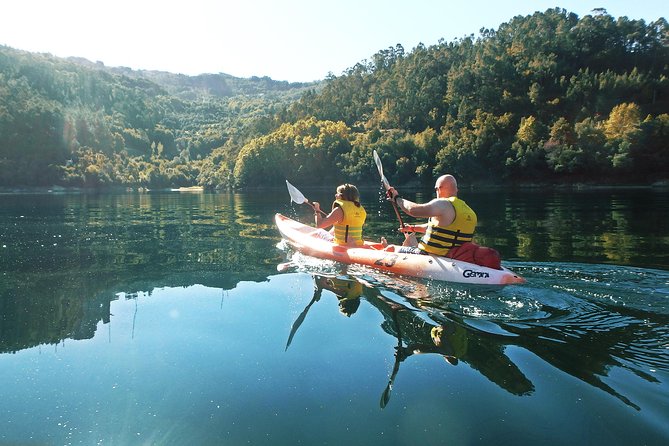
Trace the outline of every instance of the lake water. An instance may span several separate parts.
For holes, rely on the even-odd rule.
[[[307,206],[290,205],[287,191],[228,194],[161,192],[116,194],[0,194],[0,445],[242,445],[338,445],[607,444],[669,445],[669,192],[649,189],[612,190],[530,192],[460,191],[479,216],[478,242],[499,249],[506,265],[529,280],[526,285],[497,288],[469,287],[399,278],[364,269],[323,262],[293,253],[282,243],[272,220],[279,211],[304,221],[313,219]],[[366,238],[399,240],[394,212],[375,190],[362,191],[368,214]],[[302,190],[311,199],[329,204],[332,192]],[[276,266],[290,259],[296,266],[281,273]],[[428,200],[428,192],[403,194],[409,198]]]

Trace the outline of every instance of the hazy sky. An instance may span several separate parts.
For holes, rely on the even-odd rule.
[[[449,41],[471,34],[477,35],[482,27],[495,29],[515,16],[561,7],[582,17],[598,7],[604,8],[614,17],[626,16],[631,19],[643,19],[648,23],[662,17],[669,19],[669,9],[665,0],[616,0],[602,1],[574,0],[482,0],[327,0],[191,0],[184,2],[141,0],[16,0],[3,3],[0,13],[0,44],[28,51],[50,53],[60,57],[79,56],[111,66],[124,66],[136,69],[161,70],[192,75],[204,73],[226,73],[237,77],[268,76],[275,80],[308,81],[324,79],[330,72],[337,75],[381,50],[401,44],[408,53],[418,44],[434,45],[442,38]]]

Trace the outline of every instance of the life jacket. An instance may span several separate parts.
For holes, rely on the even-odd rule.
[[[339,245],[349,245],[349,241],[353,240],[357,246],[364,243],[362,236],[362,228],[366,219],[366,211],[361,205],[356,207],[355,202],[339,199],[334,201],[333,208],[338,207],[342,209],[344,216],[341,222],[334,225],[334,231],[335,243]]]
[[[455,212],[455,217],[453,222],[449,225],[445,227],[433,225],[431,219],[429,223],[425,234],[422,238],[418,245],[420,249],[431,254],[445,256],[451,248],[462,245],[463,243],[472,241],[477,221],[477,217],[474,211],[462,200],[454,196],[453,197],[443,198],[452,202]]]
[[[347,279],[347,278],[334,277],[327,279],[325,288],[326,288],[335,293],[339,299],[350,299],[359,298],[363,293],[363,287],[361,283],[356,280]]]

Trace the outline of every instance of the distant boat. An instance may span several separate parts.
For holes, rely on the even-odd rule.
[[[201,192],[205,191],[203,186],[191,186],[189,187],[182,187],[174,189],[170,189],[173,191],[186,192]]]

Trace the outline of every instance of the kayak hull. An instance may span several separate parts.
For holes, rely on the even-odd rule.
[[[385,251],[380,243],[365,242],[365,246],[355,247],[339,246],[322,237],[323,231],[299,222],[277,213],[275,219],[277,227],[283,238],[295,249],[304,254],[318,258],[331,260],[348,264],[358,264],[399,275],[468,284],[497,285],[522,284],[526,281],[512,271],[505,268],[498,270],[439,256],[401,253]]]

